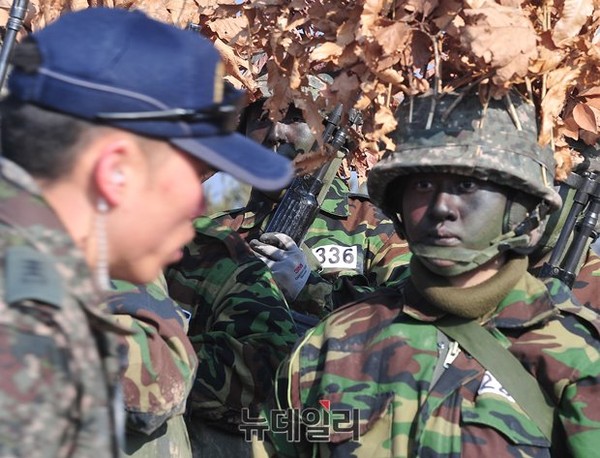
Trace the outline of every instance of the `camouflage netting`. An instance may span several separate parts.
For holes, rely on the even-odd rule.
[[[342,102],[346,108],[353,106],[363,113],[364,123],[356,134],[358,147],[347,163],[363,178],[385,149],[395,146],[390,134],[396,126],[393,110],[404,97],[431,91],[440,94],[475,85],[490,98],[500,98],[514,87],[535,104],[540,122],[540,144],[554,147],[558,165],[557,178],[564,178],[580,157],[566,143],[570,138],[591,146],[598,140],[600,105],[600,0],[462,0],[342,0],[333,3],[323,0],[228,0],[224,1],[186,0],[75,1],[68,2],[31,0],[26,26],[30,31],[41,27],[65,11],[93,6],[104,6],[142,9],[153,17],[185,27],[190,23],[198,24],[201,33],[211,38],[225,59],[230,80],[248,91],[252,100],[262,94],[258,76],[267,74],[266,83],[271,94],[267,105],[274,120],[281,117],[290,101],[295,101],[317,134],[322,130],[322,113]],[[322,91],[324,96],[315,100],[302,88],[310,87],[309,77],[326,72],[336,75],[333,82]],[[318,165],[323,159],[323,153],[300,157],[304,168]],[[3,2],[5,16],[0,21],[5,23],[10,3]]]

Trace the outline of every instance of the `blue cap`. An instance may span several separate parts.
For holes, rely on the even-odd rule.
[[[8,85],[11,97],[90,121],[124,129],[139,134],[164,140],[210,165],[262,190],[276,190],[284,188],[294,176],[293,166],[289,161],[235,131],[237,124],[242,93],[225,84],[223,63],[218,52],[209,40],[199,35],[150,18],[141,12],[99,7],[66,14],[30,37],[37,43],[41,56],[41,66],[33,72],[15,67],[9,76]]]

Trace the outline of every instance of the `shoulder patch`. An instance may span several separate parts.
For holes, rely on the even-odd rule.
[[[31,300],[43,302],[59,308],[62,303],[64,292],[61,278],[51,258],[29,246],[20,245],[10,247],[6,250],[5,279],[5,299],[7,304],[13,304],[25,300]]]

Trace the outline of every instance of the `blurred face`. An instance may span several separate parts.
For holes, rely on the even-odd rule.
[[[267,111],[263,112],[261,107],[257,107],[250,112],[248,116],[248,122],[246,132],[247,136],[282,155],[292,159],[298,154],[310,151],[316,140],[307,123],[304,121],[301,110],[291,106],[285,116],[281,121],[274,123],[269,120]]]
[[[417,243],[435,247],[447,247],[480,250],[489,246],[491,241],[502,234],[503,218],[507,200],[506,193],[503,187],[492,183],[458,175],[440,174],[418,174],[408,177],[401,191],[402,217],[407,237],[411,244]],[[447,267],[453,265],[454,261],[442,259],[435,259],[428,261],[440,267]]]
[[[204,212],[204,197],[201,183],[202,175],[208,171],[201,162],[163,142],[152,141],[143,143],[145,151],[141,156],[141,164],[136,168],[137,178],[129,184],[127,200],[111,215],[109,240],[110,270],[111,277],[141,283],[149,282],[155,279],[163,267],[178,260],[182,255],[182,247],[194,237],[194,231],[192,223],[193,218]]]

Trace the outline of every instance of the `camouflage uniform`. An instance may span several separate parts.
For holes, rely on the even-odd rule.
[[[355,299],[362,291],[391,279],[400,279],[410,257],[406,242],[398,237],[390,220],[363,195],[350,193],[345,181],[336,176],[326,195],[317,217],[309,229],[304,244],[323,267],[318,271],[313,270],[306,285],[291,306],[294,310],[322,317],[338,306]],[[214,220],[235,230],[246,240],[258,238],[272,210],[272,204],[265,200],[251,199],[245,208],[215,215]]]
[[[312,456],[366,457],[553,456],[587,456],[600,445],[600,319],[597,313],[572,302],[570,290],[556,279],[540,280],[527,273],[528,255],[541,235],[546,212],[558,209],[561,201],[552,187],[552,153],[538,145],[534,109],[517,97],[510,97],[514,109],[509,113],[501,102],[492,100],[483,108],[479,98],[437,98],[435,108],[427,96],[402,105],[396,148],[371,170],[368,183],[370,195],[409,237],[411,251],[410,276],[394,288],[381,288],[372,295],[335,311],[308,334],[279,368],[274,393],[261,414],[269,422],[266,426],[257,419],[255,431],[268,430],[266,442],[255,441],[257,450],[279,457]],[[447,317],[459,318],[491,339],[491,345],[481,341],[481,361],[466,353],[464,347],[471,348],[467,338],[441,327]],[[472,212],[493,193],[496,207],[505,209],[489,227],[482,224],[484,237],[464,225],[480,216]],[[518,371],[530,373],[552,413],[533,402],[533,390],[523,394],[517,387],[529,379]],[[488,360],[501,359],[502,347],[514,356],[507,372],[501,372]],[[471,280],[474,286],[453,286],[452,276],[468,274],[458,280]],[[343,412],[350,412],[354,420],[340,425],[338,420]],[[412,206],[406,201],[415,195],[419,202]],[[400,188],[399,181],[407,179],[409,188]],[[514,114],[519,117],[519,129],[515,129]]]
[[[557,263],[559,267],[564,268],[565,260],[572,257],[571,249],[576,246],[584,249],[583,261],[572,286],[572,294],[580,303],[600,312],[600,258],[593,250],[591,244],[579,245],[579,241],[569,237],[563,246]],[[535,251],[529,255],[532,266],[529,270],[534,276],[541,277],[542,269],[545,263],[549,262],[554,250],[563,230],[565,221],[570,213],[574,202],[574,198],[577,191],[568,185],[568,181],[559,184],[558,190],[563,200],[563,204],[560,209],[550,217],[541,240],[536,247]],[[577,150],[585,152],[581,147]]]
[[[127,282],[113,280],[113,287],[117,291],[109,303],[117,322],[137,332],[125,340],[128,361],[123,377],[124,398],[127,417],[126,456],[159,458],[170,456],[184,457],[192,455],[183,416],[187,398],[192,386],[197,365],[197,357],[187,336],[188,317],[176,303],[168,297],[165,280],[162,276],[153,283],[139,287]]]
[[[235,433],[240,420],[240,413],[243,408],[256,409],[270,390],[276,367],[289,352],[296,338],[296,330],[282,294],[266,266],[254,256],[248,245],[232,230],[217,226],[210,218],[200,217],[195,221],[196,237],[186,246],[183,260],[169,267],[167,274],[169,295],[192,313],[189,335],[199,359],[199,366],[188,405],[189,413],[188,425],[194,451],[204,456],[199,444],[194,442],[199,429],[214,425]]]
[[[577,276],[572,288],[572,293],[575,299],[587,307],[591,308],[597,312],[600,312],[600,257],[589,248],[582,266]],[[531,268],[530,271],[533,275],[537,276],[545,260],[539,261],[537,265]]]
[[[30,176],[12,162],[2,159],[0,211],[2,255],[0,282],[2,301],[0,307],[0,347],[2,354],[0,425],[0,456],[47,457],[108,457],[119,456],[115,431],[118,427],[114,412],[122,412],[122,405],[116,401],[119,388],[119,367],[116,334],[125,334],[129,332],[114,324],[103,311],[101,305],[103,300],[94,289],[92,278],[84,258],[53,211],[47,206]]]
[[[296,409],[317,408],[323,416],[321,401],[330,401],[329,411],[360,409],[360,441],[352,440],[351,433],[331,433],[328,442],[313,444],[319,456],[359,457],[438,456],[550,456],[587,456],[600,445],[600,409],[592,407],[600,401],[600,321],[589,323],[572,314],[562,314],[554,307],[543,283],[528,274],[523,276],[500,304],[486,326],[513,353],[536,378],[557,407],[561,427],[550,452],[548,441],[518,405],[499,390],[486,390],[486,384],[493,386],[489,374],[476,360],[461,352],[432,387],[431,382],[440,351],[437,330],[433,322],[440,317],[440,312],[427,304],[410,282],[403,291],[390,289],[375,294],[362,302],[337,310],[309,334],[278,371],[277,398],[268,405],[263,414],[267,419],[270,409]],[[277,457],[313,456],[313,445],[305,441],[291,443],[283,433],[268,436],[275,446]],[[556,280],[551,280],[555,298],[560,296],[568,305],[569,291]]]
[[[590,249],[587,254],[585,261],[574,282],[572,292],[576,299],[581,303],[600,313],[600,257]]]

